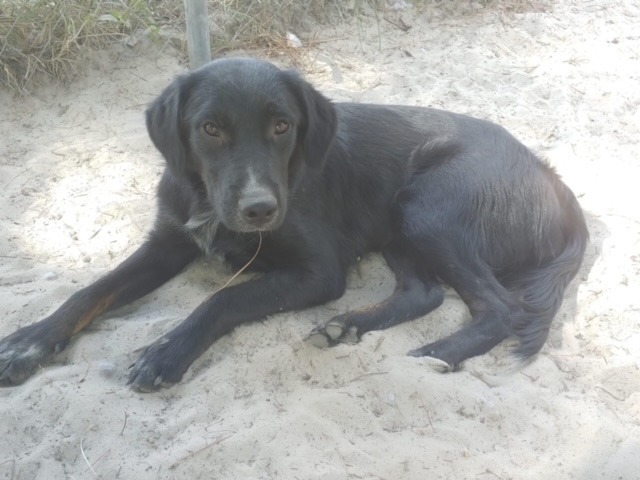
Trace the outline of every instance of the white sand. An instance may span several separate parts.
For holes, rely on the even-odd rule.
[[[285,314],[239,328],[213,346],[188,372],[181,384],[157,394],[138,394],[125,387],[127,369],[142,348],[178,323],[229,274],[223,266],[202,262],[145,299],[94,324],[86,334],[74,340],[54,365],[42,370],[22,386],[0,389],[0,479],[388,479],[640,479],[640,194],[640,10],[635,1],[561,1],[545,12],[512,13],[494,9],[445,18],[436,12],[401,14],[413,28],[406,34],[381,18],[379,36],[373,17],[354,26],[317,32],[322,43],[305,52],[301,66],[309,79],[334,99],[436,106],[494,120],[550,159],[578,196],[586,212],[592,237],[583,269],[569,291],[549,341],[536,362],[513,375],[493,376],[506,347],[467,362],[461,373],[442,375],[404,353],[456,329],[468,318],[464,306],[452,292],[441,309],[423,319],[386,331],[366,335],[360,344],[319,350],[302,341],[313,326],[348,308],[381,300],[393,289],[393,277],[376,256],[364,259],[350,278],[350,289],[340,301],[307,311]],[[110,269],[135,249],[153,220],[155,187],[164,163],[147,138],[143,108],[183,68],[173,51],[155,55],[147,51],[109,53],[85,78],[66,88],[40,90],[24,100],[0,96],[0,337],[49,314],[73,292]],[[287,56],[275,60],[288,66]]]

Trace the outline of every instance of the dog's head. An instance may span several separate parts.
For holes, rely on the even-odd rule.
[[[147,127],[151,138],[166,160],[173,175],[195,178],[203,183],[214,215],[229,229],[240,232],[277,229],[286,216],[289,193],[305,168],[321,169],[334,138],[337,125],[336,115],[332,104],[309,84],[292,72],[281,70],[269,63],[253,59],[220,59],[191,73],[178,77],[147,109]]]

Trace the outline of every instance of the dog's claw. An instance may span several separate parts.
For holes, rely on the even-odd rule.
[[[172,385],[172,383],[164,382],[162,376],[158,374],[155,367],[151,365],[139,365],[140,362],[137,362],[131,366],[131,370],[127,384],[134,390],[143,393],[147,393],[156,391],[163,387],[167,387]]]
[[[425,362],[430,368],[439,373],[447,373],[451,372],[455,370],[454,366],[453,366],[446,362],[440,359],[433,357],[426,356],[422,358],[424,358]]]
[[[165,337],[148,346],[136,362],[129,367],[131,369],[127,383],[133,389],[139,392],[147,393],[156,391],[173,385],[181,380],[184,370],[180,366],[179,358],[173,356],[169,338]]]
[[[446,373],[454,371],[457,368],[445,361],[433,356],[428,354],[432,352],[422,347],[407,352],[407,355],[415,357],[423,358],[425,363],[433,370],[439,373]]]

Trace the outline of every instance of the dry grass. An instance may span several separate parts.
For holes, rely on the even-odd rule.
[[[14,92],[25,93],[33,86],[35,79],[49,78],[59,82],[65,82],[77,75],[87,63],[92,52],[118,40],[126,42],[133,35],[145,35],[152,40],[161,40],[165,32],[177,32],[177,37],[182,38],[184,27],[183,0],[0,0],[0,86]],[[214,51],[248,47],[281,48],[286,47],[285,35],[288,30],[297,33],[308,31],[313,24],[351,19],[365,11],[376,11],[386,7],[388,0],[208,0],[212,27],[212,47]],[[408,1],[416,6],[449,10],[455,5],[469,4],[469,1],[421,0]],[[533,0],[480,0],[472,3],[484,6],[488,3],[513,5],[522,3],[531,4]]]
[[[0,84],[14,91],[24,92],[35,77],[45,75],[59,81],[65,81],[77,73],[88,52],[118,38],[126,35],[141,24],[149,21],[151,14],[148,3],[143,0],[100,1],[94,0],[68,1],[64,0],[0,0]]]
[[[126,41],[132,35],[142,32],[153,40],[161,39],[163,31],[172,30],[181,35],[184,30],[183,0],[0,0],[0,84],[9,90],[24,93],[30,88],[36,78],[48,77],[62,83],[74,77],[86,63],[91,52],[117,40]],[[307,28],[312,22],[323,21],[340,10],[340,0],[209,0],[209,9],[211,13],[214,50],[254,46],[272,47],[281,42],[287,30]],[[356,0],[370,2],[374,0]]]
[[[215,32],[212,45],[214,50],[251,46],[272,47],[281,45],[287,31],[301,32],[308,29],[312,22],[323,22],[339,13],[339,4],[343,2],[328,0],[218,0],[209,2]]]

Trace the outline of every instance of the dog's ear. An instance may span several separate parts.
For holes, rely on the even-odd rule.
[[[182,76],[175,79],[149,106],[146,111],[146,122],[149,135],[156,147],[164,156],[171,171],[177,175],[183,174],[189,169],[188,148],[183,130],[183,120],[182,107],[185,101],[186,91],[186,77]]]
[[[337,118],[335,109],[330,101],[293,71],[282,71],[283,76],[286,83],[295,96],[303,117],[298,133],[298,140],[300,144],[305,162],[313,168],[322,169],[329,150],[333,143],[336,134],[337,124]]]

